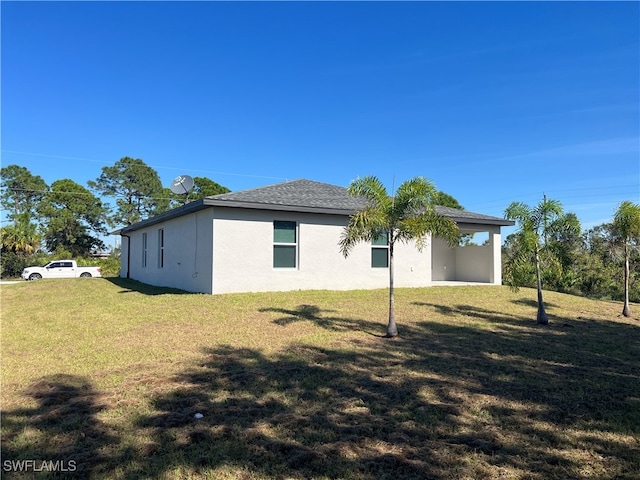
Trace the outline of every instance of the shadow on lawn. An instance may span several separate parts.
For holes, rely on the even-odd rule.
[[[322,309],[315,305],[310,305],[305,304],[297,306],[295,310],[272,307],[259,309],[260,312],[272,312],[285,315],[272,321],[278,325],[285,326],[294,323],[304,321],[310,321],[320,328],[337,331],[361,331],[370,335],[383,338],[385,336],[371,332],[382,329],[380,323],[360,319],[356,319],[333,316],[325,316],[325,313],[335,313],[335,310]]]
[[[522,305],[530,307],[537,309],[538,308],[538,304],[537,300],[529,298],[520,298],[518,299],[512,300],[512,304],[513,303],[517,305]],[[544,304],[545,308],[557,308],[558,306],[557,304],[544,300]]]
[[[563,327],[569,326],[566,322],[566,318],[556,316],[548,312],[551,324],[547,325],[540,325],[535,322],[535,309],[530,316],[518,315],[490,310],[485,309],[470,305],[447,305],[423,302],[413,302],[413,305],[423,307],[430,307],[439,313],[447,316],[456,317],[460,316],[464,317],[481,319],[490,323],[512,325],[526,328],[537,327],[540,329],[555,327],[554,322],[561,321]],[[537,308],[537,302],[524,299],[521,301],[514,301],[514,303]]]
[[[56,457],[81,455],[80,431],[89,431],[94,443],[87,450],[87,469],[92,465],[88,452],[97,456],[94,478],[178,478],[225,474],[233,478],[455,479],[476,478],[580,479],[588,474],[601,479],[633,479],[640,467],[640,425],[639,330],[629,325],[601,320],[580,322],[576,328],[537,328],[529,318],[508,315],[459,304],[450,312],[493,321],[483,328],[461,322],[421,321],[402,328],[402,337],[391,341],[370,336],[355,339],[349,348],[294,345],[286,351],[267,356],[258,350],[225,346],[207,349],[200,360],[172,379],[173,389],[151,397],[151,412],[134,420],[140,440],[133,450],[122,448],[119,458],[99,458],[100,447],[114,442],[113,436],[95,418],[96,407],[91,390],[82,382],[65,397],[55,394],[55,402],[42,400],[34,411],[9,412],[6,418],[15,423],[4,458],[43,457],[42,450],[15,439],[23,427],[41,428],[57,437],[68,430],[72,441],[44,453]],[[285,315],[279,322],[310,321],[326,328],[371,330],[380,326],[360,319],[323,318],[321,307],[304,305],[294,310],[264,309]],[[85,421],[69,424],[41,420],[59,409],[70,414],[76,409],[60,399],[77,402]],[[108,466],[120,468],[120,475],[103,474]],[[423,304],[425,319],[437,304]]]
[[[585,468],[594,470],[599,478],[631,478],[639,466],[638,443],[618,441],[609,433],[639,434],[640,418],[637,412],[640,384],[636,367],[640,346],[631,344],[629,352],[583,351],[604,334],[618,341],[635,331],[622,325],[603,324],[574,338],[541,330],[534,339],[512,324],[496,332],[481,331],[472,327],[423,322],[404,330],[404,337],[395,341],[369,338],[350,351],[299,345],[283,354],[267,357],[255,350],[226,347],[207,350],[203,362],[175,379],[180,388],[154,399],[155,414],[140,420],[139,428],[152,432],[154,454],[198,470],[225,467],[240,477],[249,471],[262,477],[378,479],[383,478],[486,478],[509,474],[535,479],[582,479]],[[152,476],[160,475],[167,466],[159,464]],[[149,472],[147,465],[138,473]]]
[[[95,416],[103,408],[97,401],[97,393],[85,378],[70,375],[59,374],[42,378],[25,393],[38,403],[34,408],[21,409],[2,413],[2,437],[3,478],[33,478],[38,470],[47,478],[88,478],[109,460],[99,453],[106,444],[117,444],[117,438]],[[21,460],[33,461],[33,464],[25,463],[19,464]]]
[[[125,294],[126,293],[138,292],[147,295],[179,294],[184,294],[197,295],[194,293],[179,289],[167,287],[160,287],[147,284],[135,280],[118,277],[107,277],[106,280],[123,289],[119,293]]]
[[[349,353],[307,346],[298,346],[285,354],[267,357],[255,350],[224,347],[207,351],[205,360],[200,366],[177,379],[180,384],[189,386],[155,399],[154,406],[158,413],[141,421],[139,427],[156,431],[154,449],[157,454],[174,458],[198,468],[216,468],[224,465],[238,476],[249,471],[259,476],[275,478],[437,478],[449,466],[429,445],[435,438],[434,432],[418,425],[456,413],[452,405],[433,405],[418,398],[414,387],[371,372],[379,367],[380,355],[367,351]],[[200,421],[193,418],[196,412],[205,415]]]

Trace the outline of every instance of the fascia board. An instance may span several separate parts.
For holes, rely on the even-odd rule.
[[[124,234],[145,228],[176,218],[207,208],[208,206],[204,204],[203,199],[201,199],[171,210],[129,226],[121,228],[119,231],[120,234]]]
[[[464,229],[466,226],[472,226],[474,227],[486,225],[501,226],[511,226],[515,225],[515,222],[509,220],[495,219],[476,219],[464,218],[448,217],[455,221],[460,229]]]
[[[280,204],[249,202],[233,201],[210,199],[204,199],[205,205],[215,207],[240,208],[258,210],[285,211],[305,213],[310,213],[327,214],[349,216],[356,212],[355,210],[349,209],[342,209],[315,207]]]

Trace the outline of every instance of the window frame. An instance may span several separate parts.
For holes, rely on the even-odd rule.
[[[272,257],[272,268],[280,270],[281,269],[296,270],[299,268],[299,259],[298,255],[299,249],[299,224],[297,221],[285,220],[274,220],[272,224],[273,228]],[[286,241],[277,239],[278,225],[283,225],[284,224],[294,227],[287,230],[292,230],[293,234],[293,241]],[[277,260],[282,260],[282,257],[277,256],[276,252],[285,249],[293,249],[293,265],[279,265]]]
[[[158,231],[158,268],[164,268],[165,258],[165,241],[164,228],[160,228]]]
[[[371,268],[389,268],[389,250],[390,252],[389,245],[388,232],[385,231],[378,237],[371,240]],[[386,254],[386,261],[384,265],[378,264],[381,256],[380,254],[383,250]]]
[[[147,267],[148,245],[148,241],[147,232],[143,232],[142,235],[142,267],[145,268]]]

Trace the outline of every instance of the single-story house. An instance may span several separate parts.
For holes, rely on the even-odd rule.
[[[388,286],[388,247],[381,241],[357,244],[346,259],[341,253],[338,245],[341,234],[352,213],[363,205],[363,199],[350,196],[346,188],[303,179],[242,191],[222,194],[201,199],[121,229],[118,233],[122,236],[121,276],[149,284],[211,294],[219,293],[324,289],[338,290],[383,288]],[[478,282],[501,285],[501,226],[514,225],[510,220],[444,207],[438,207],[439,212],[457,222],[461,233],[488,232],[489,241],[484,246],[457,246],[453,248],[438,238],[431,238],[428,247],[419,252],[414,244],[397,244],[394,252],[395,266],[395,286],[400,287],[425,287],[439,281]]]

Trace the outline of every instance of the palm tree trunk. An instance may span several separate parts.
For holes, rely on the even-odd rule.
[[[627,246],[625,243],[625,253],[624,251],[625,259],[624,284],[624,304],[622,314],[626,317],[630,317],[629,294],[630,268],[630,254]]]
[[[394,292],[394,263],[393,246],[393,242],[391,238],[389,238],[389,318],[386,337],[391,338],[396,337],[398,334],[395,319]]]
[[[544,305],[542,289],[542,285],[540,269],[540,263],[539,252],[536,248],[535,257],[536,276],[537,284],[538,312],[537,313],[537,323],[539,324],[548,325],[548,317],[545,310]]]

